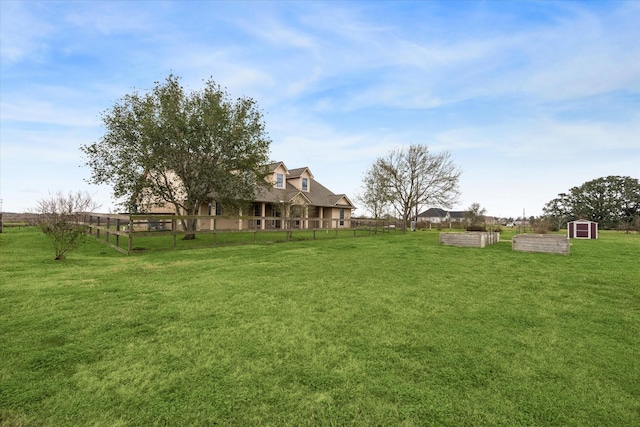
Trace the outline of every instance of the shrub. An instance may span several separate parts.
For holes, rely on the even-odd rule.
[[[38,200],[38,205],[34,213],[36,212],[35,223],[43,233],[52,238],[55,255],[55,260],[63,260],[68,252],[76,248],[84,236],[85,232],[85,227],[83,223],[84,214],[97,208],[95,204],[87,193],[78,192],[65,195],[60,192],[48,196],[50,198]]]
[[[551,222],[548,218],[544,217],[543,218],[539,218],[533,221],[532,224],[532,228],[534,232],[534,233],[541,234],[547,234],[552,228],[552,224]]]

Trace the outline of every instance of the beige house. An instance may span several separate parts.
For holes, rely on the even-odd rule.
[[[335,194],[315,180],[308,167],[288,169],[283,162],[269,164],[269,174],[266,178],[271,185],[267,187],[260,186],[256,190],[255,200],[251,202],[247,212],[225,212],[222,206],[215,201],[215,196],[211,194],[211,200],[201,206],[199,215],[214,217],[198,220],[198,228],[202,230],[212,229],[225,230],[249,230],[335,228],[349,228],[352,211],[356,208],[345,194]]]

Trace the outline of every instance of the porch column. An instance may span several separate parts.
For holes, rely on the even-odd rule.
[[[243,221],[240,217],[238,224],[238,228],[239,226],[238,230],[242,230]],[[241,216],[243,215],[242,210],[243,209],[239,209],[239,216]]]
[[[210,202],[208,204],[208,214],[210,217],[215,216],[215,208],[212,213],[213,204],[214,203]],[[212,232],[215,228],[215,222],[214,218],[210,218],[210,229]]]

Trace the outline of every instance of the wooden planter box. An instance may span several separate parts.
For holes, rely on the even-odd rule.
[[[570,251],[570,243],[568,237],[561,235],[533,234],[520,234],[512,237],[512,249],[516,251],[531,252],[538,252],[568,255]]]
[[[462,233],[440,233],[440,244],[451,246],[466,247],[475,247],[482,248],[499,242],[500,233],[496,232],[466,232]]]

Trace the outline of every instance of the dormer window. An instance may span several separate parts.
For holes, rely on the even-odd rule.
[[[279,188],[283,188],[284,186],[284,175],[280,173],[277,173],[276,176],[276,187]]]
[[[302,178],[302,191],[308,191],[308,179],[306,178]]]

